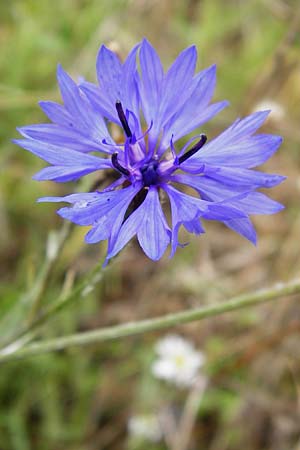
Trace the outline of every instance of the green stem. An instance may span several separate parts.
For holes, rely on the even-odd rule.
[[[8,343],[0,351],[6,352],[11,348],[19,348],[34,338],[36,334],[42,326],[74,300],[78,300],[84,293],[85,289],[94,288],[95,284],[101,280],[103,276],[104,270],[101,262],[94,267],[92,271],[85,276],[83,281],[78,283],[67,295],[59,299],[46,308],[40,313],[25,327],[20,329],[14,336],[12,340]]]
[[[29,324],[33,322],[40,308],[41,302],[44,294],[47,288],[49,282],[52,275],[53,270],[62,251],[69,236],[73,228],[73,224],[70,222],[65,222],[59,231],[55,233],[56,244],[55,245],[56,247],[54,253],[51,257],[47,257],[31,293],[32,298],[31,301],[32,305],[30,311],[28,315],[28,322]]]
[[[14,341],[31,327],[40,308],[44,294],[47,288],[57,261],[72,230],[73,226],[72,222],[65,222],[62,226],[59,231],[55,232],[55,246],[51,254],[46,254],[45,260],[42,264],[40,269],[31,289],[24,294],[22,294],[15,307],[1,320],[0,327],[1,332],[0,339],[1,347],[3,347]],[[22,320],[26,323],[22,324],[18,323]],[[17,329],[17,332],[13,331]]]
[[[29,334],[33,337],[32,329],[36,330],[41,325],[55,312],[58,311],[70,301],[68,300],[60,299],[44,311],[40,312],[44,295],[47,289],[57,262],[60,257],[66,243],[75,225],[70,222],[64,222],[58,231],[49,233],[48,238],[48,243],[47,247],[52,247],[51,249],[47,248],[44,262],[43,262],[31,289],[22,296],[16,304],[16,310],[10,311],[9,316],[4,318],[0,323],[0,342],[1,348],[14,344],[22,337],[25,337],[24,342],[28,342]],[[89,191],[93,188],[84,180],[78,187],[78,191]],[[71,294],[73,299],[77,291],[77,286]],[[25,323],[21,324],[19,322],[26,316]],[[51,237],[53,238],[53,244],[49,246]],[[17,329],[17,332],[13,331]]]
[[[252,306],[270,301],[280,297],[287,296],[300,293],[300,278],[286,283],[280,283],[271,288],[235,297],[225,302],[208,306],[166,315],[161,317],[113,326],[91,331],[43,341],[30,344],[20,349],[9,348],[3,349],[0,353],[0,362],[19,359],[49,352],[56,351],[75,346],[82,346],[146,332],[151,331],[160,330],[182,324],[200,320],[250,306]]]

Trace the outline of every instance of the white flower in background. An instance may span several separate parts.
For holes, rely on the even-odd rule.
[[[270,119],[274,121],[279,121],[283,119],[285,115],[285,110],[283,106],[279,103],[273,100],[268,99],[264,99],[257,103],[253,109],[253,112],[267,110],[271,110],[271,112],[269,118]]]
[[[128,431],[132,438],[137,438],[147,440],[153,442],[159,442],[162,438],[162,432],[159,421],[156,415],[152,414],[146,414],[140,415],[133,416],[129,419],[128,424]]]
[[[155,349],[158,357],[154,362],[152,366],[152,372],[155,377],[174,383],[179,387],[188,387],[193,385],[198,376],[200,367],[204,364],[205,358],[203,354],[195,349],[192,343],[177,335],[169,335],[158,341]]]

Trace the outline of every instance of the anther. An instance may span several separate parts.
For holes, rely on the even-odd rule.
[[[129,176],[130,174],[130,172],[125,168],[121,166],[118,160],[118,153],[114,153],[111,158],[112,163],[116,170],[117,170],[121,173],[126,176]]]
[[[192,148],[183,155],[179,157],[178,162],[179,166],[181,164],[197,152],[203,147],[207,140],[207,136],[203,134],[201,134],[200,139]]]
[[[125,133],[128,138],[130,138],[132,137],[132,133],[129,126],[126,116],[123,109],[122,105],[120,101],[117,101],[115,105],[116,107],[117,113],[123,128]]]

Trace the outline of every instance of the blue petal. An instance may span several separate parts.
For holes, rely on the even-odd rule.
[[[173,232],[172,233],[172,251],[171,256],[173,256],[176,250],[178,243],[178,231],[181,225],[184,225],[187,230],[191,232],[202,233],[204,232],[203,228],[199,225],[199,218],[202,217],[206,219],[223,221],[226,220],[246,217],[246,214],[238,208],[238,206],[224,202],[218,202],[214,203],[205,201],[183,193],[169,185],[162,185],[163,189],[167,192],[171,203],[172,223]]]
[[[145,119],[149,126],[152,120],[154,122],[158,114],[159,102],[161,98],[161,93],[163,77],[164,75],[161,63],[156,51],[146,39],[144,39],[141,46],[140,55],[141,77],[141,81],[139,87],[142,107]]]
[[[238,206],[231,203],[223,202],[212,202],[208,207],[208,211],[203,214],[203,218],[211,220],[222,221],[232,219],[237,219],[246,217],[246,213],[239,209]]]
[[[179,174],[171,176],[171,181],[181,183],[187,185],[191,187],[201,194],[201,197],[206,200],[215,201],[221,201],[230,198],[234,196],[238,193],[248,192],[250,187],[238,186],[232,187],[224,185],[216,180],[206,176],[197,176],[185,174]]]
[[[192,79],[196,64],[197,54],[195,46],[192,46],[183,51],[174,62],[168,71],[163,80],[161,89],[162,95],[157,116],[156,117],[152,128],[149,133],[150,148],[155,147],[157,139],[167,121],[181,108],[190,92],[189,88],[192,82]],[[149,101],[151,101],[151,93],[149,93]]]
[[[138,86],[137,77],[138,77],[136,60],[137,52],[141,44],[137,44],[131,51],[128,56],[123,65],[122,70],[122,91],[123,95],[119,98],[124,102],[123,108],[129,110],[134,113],[136,117],[139,117],[139,103]]]
[[[228,105],[228,102],[222,102],[208,107],[214,92],[216,81],[216,66],[212,66],[196,74],[190,85],[190,89],[187,89],[188,95],[183,104],[179,106],[178,112],[174,111],[173,115],[165,126],[165,131],[163,143],[164,147],[168,146],[172,135],[174,141],[187,134],[202,124],[226,106]],[[180,98],[184,97],[185,93],[181,93]]]
[[[104,138],[108,139],[109,135],[103,118],[99,114],[95,114],[88,100],[80,90],[76,83],[72,79],[59,64],[57,71],[57,77],[65,107],[72,118],[72,124],[79,131],[100,143]]]
[[[129,216],[122,226],[117,236],[114,236],[114,238],[109,240],[107,253],[106,262],[113,257],[122,250],[125,245],[130,241],[137,232],[137,230],[141,225],[143,217],[142,218],[141,209],[144,215],[145,214],[144,207],[143,208],[144,202],[140,207]]]
[[[134,186],[136,187],[131,186],[124,189],[125,193],[125,196],[121,195],[117,195],[115,203],[111,205],[111,207],[107,213],[98,218],[92,229],[86,234],[85,239],[86,243],[95,243],[109,238],[111,243],[115,241],[124,220],[124,217],[130,203],[136,195],[140,189],[139,185]]]
[[[167,73],[164,80],[162,90],[163,94],[160,106],[160,116],[163,124],[179,109],[181,101],[181,96],[179,93],[183,94],[190,84],[195,70],[197,57],[197,51],[195,46],[192,46],[182,51],[170,68]]]
[[[85,241],[92,244],[109,238],[114,239],[117,235],[124,219],[124,216],[129,205],[140,189],[141,185],[131,186],[117,191],[70,194],[64,197],[46,197],[39,199],[39,202],[67,202],[72,204],[72,207],[65,207],[58,210],[58,214],[67,219],[79,225],[93,225],[93,227],[86,235]]]
[[[257,166],[265,162],[278,148],[282,141],[282,138],[278,136],[261,134],[252,136],[253,133],[260,127],[269,113],[265,111],[263,112],[255,113],[243,119],[238,120],[216,138],[209,142],[196,154],[191,157],[188,161],[188,167],[195,168],[200,164],[222,165],[231,167],[250,168]]]
[[[193,188],[200,193],[203,198],[209,201],[222,202],[224,206],[233,206],[243,211],[247,214],[272,214],[284,209],[281,204],[270,199],[265,195],[259,192],[249,192],[246,185],[242,185],[241,187],[234,186],[234,187],[227,186],[217,181],[205,176],[193,176],[184,174],[182,175],[176,175],[172,177],[174,181],[185,184]],[[236,195],[238,194],[244,194],[242,195]]]
[[[117,55],[106,47],[102,45],[99,51],[97,58],[96,66],[97,76],[100,88],[105,95],[109,98],[111,104],[115,104],[116,100],[121,99],[121,85],[122,65]]]
[[[35,174],[32,178],[37,181],[42,181],[51,180],[57,182],[65,182],[74,181],[96,170],[92,167],[60,166],[51,166],[43,169]]]
[[[38,203],[45,202],[65,202],[73,204],[76,203],[81,202],[81,206],[86,206],[91,202],[98,200],[99,196],[99,192],[90,192],[88,193],[80,193],[72,194],[65,196],[51,196],[39,198],[37,201]]]
[[[160,144],[159,154],[162,154],[170,145],[171,138],[174,142],[210,120],[217,114],[229,105],[228,101],[221,101],[202,108],[200,112],[194,111],[190,116],[185,113],[178,113],[174,119],[174,123],[170,122],[166,127],[162,140]],[[189,161],[183,165],[183,168],[196,166],[198,170],[198,161]]]
[[[271,157],[282,143],[282,139],[280,136],[260,134],[245,138],[244,140],[230,145],[219,146],[215,149],[213,141],[204,146],[201,153],[199,151],[198,163],[206,163],[214,165],[221,165],[230,167],[249,168],[256,167],[263,163]],[[193,161],[194,157],[191,157],[190,165],[193,167]]]
[[[161,258],[167,247],[170,241],[170,231],[160,204],[158,193],[156,188],[150,188],[144,201],[139,208],[132,213],[122,226],[115,242],[111,245],[109,247],[107,258],[109,259],[118,253],[127,243],[136,233],[139,242],[146,255],[153,260],[157,260]]]
[[[187,231],[194,234],[198,235],[199,234],[205,233],[205,231],[202,225],[198,219],[196,219],[189,222],[186,222],[183,224]],[[184,246],[187,244],[182,244],[178,243],[179,246]],[[172,254],[169,256],[171,257],[174,255]]]
[[[39,141],[43,141],[52,144],[67,146],[70,149],[86,153],[94,151],[99,151],[107,153],[111,153],[114,151],[111,147],[99,142],[97,142],[84,135],[73,128],[60,126],[55,124],[37,124],[39,125],[34,125],[17,128],[22,135]],[[108,136],[103,136],[103,139],[107,140]]]
[[[124,205],[128,206],[132,199],[140,189],[140,186],[133,187],[132,185],[127,188],[119,190],[104,192],[98,192],[98,197],[94,197],[95,193],[91,194],[91,200],[85,198],[83,202],[79,199],[74,202],[74,197],[68,199],[68,195],[61,201],[66,201],[72,203],[73,207],[67,207],[61,208],[58,212],[62,217],[71,221],[79,225],[97,225],[96,221],[107,215],[111,216]]]
[[[22,140],[13,140],[13,142],[27,150],[56,167],[45,168],[34,176],[36,180],[48,180],[52,179],[56,181],[68,181],[76,179],[83,175],[102,169],[112,168],[111,160],[94,156],[68,149],[68,148],[33,140],[26,139]]]
[[[147,256],[153,260],[159,260],[164,253],[170,241],[171,233],[160,204],[159,196],[157,190],[154,188],[150,188],[147,196],[144,202],[143,221],[137,232],[137,237],[140,244]]]
[[[203,213],[203,218],[218,220],[222,221],[225,225],[242,235],[255,244],[256,242],[256,232],[247,214],[273,214],[278,212],[284,208],[281,204],[272,200],[265,195],[259,192],[249,192],[233,197],[237,193],[243,189],[231,188],[205,176],[193,176],[185,175],[178,175],[171,177],[174,181],[186,184],[197,190],[206,200],[210,200],[214,202],[209,207],[208,213]],[[239,218],[232,216],[232,212],[231,207],[246,217]]]
[[[230,201],[230,204],[239,208],[248,214],[273,214],[278,212],[285,208],[283,205],[271,199],[264,194],[260,192],[251,192],[241,199]]]
[[[257,241],[257,237],[255,229],[249,218],[245,218],[241,219],[238,219],[226,221],[224,221],[224,224],[231,229],[241,235],[247,239],[255,245],[256,245]]]
[[[47,116],[52,122],[62,126],[69,127],[73,127],[74,125],[74,121],[70,114],[69,113],[64,107],[64,106],[55,102],[49,101],[40,101],[39,104],[40,107]]]
[[[63,147],[34,140],[24,139],[19,140],[13,140],[13,142],[53,165],[70,166],[78,166],[78,165],[94,167],[95,170],[107,168],[113,168],[110,159],[97,157],[95,156],[82,153]]]
[[[229,144],[234,143],[243,139],[248,136],[250,136],[256,132],[263,124],[271,111],[260,111],[252,114],[243,118],[236,119],[231,126],[216,138],[214,139],[214,143],[220,145],[221,147],[225,144]]]
[[[104,46],[102,46],[99,52],[97,60],[97,71],[100,88],[101,93],[97,95],[100,105],[101,106],[104,95],[109,98],[109,102],[112,107],[107,108],[106,104],[102,105],[102,109],[105,115],[107,109],[114,122],[115,121],[120,124],[116,111],[113,111],[116,101],[122,101],[124,110],[125,109],[131,110],[134,114],[138,115],[138,97],[136,77],[137,76],[136,61],[136,56],[139,44],[132,49],[123,65],[120,63],[119,59],[114,52],[111,51]],[[91,88],[90,84],[83,83],[82,87],[84,91],[88,87],[89,92],[91,92]],[[89,94],[86,95],[90,98]]]
[[[115,104],[115,100],[113,103],[106,94],[105,91],[100,90],[99,86],[86,81],[80,84],[80,88],[84,93],[93,107],[95,111],[104,116],[111,121],[119,124],[119,119],[116,111]]]
[[[172,248],[170,257],[173,257],[176,251],[178,244],[178,232],[181,225],[184,225],[187,230],[191,232],[195,232],[197,234],[205,232],[199,221],[200,216],[204,214],[208,207],[208,203],[179,191],[170,185],[164,185],[162,186],[169,196],[171,206],[172,222],[172,237],[171,246]]]
[[[262,187],[269,188],[277,185],[287,178],[276,174],[269,174],[252,170],[236,168],[226,167],[211,166],[206,164],[204,167],[204,171],[205,175],[219,182],[228,186],[234,187],[238,187],[242,186],[255,188],[256,187]]]

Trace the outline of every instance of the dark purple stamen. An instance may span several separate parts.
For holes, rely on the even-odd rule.
[[[117,113],[123,128],[125,133],[128,138],[130,138],[132,137],[132,133],[129,126],[126,116],[123,109],[122,105],[120,101],[117,101],[115,106],[116,106]]]
[[[121,166],[118,160],[118,154],[116,153],[114,153],[111,158],[112,163],[116,170],[117,170],[121,173],[126,176],[129,176],[130,174],[130,172],[125,168]]]
[[[179,157],[178,162],[179,166],[181,164],[193,155],[199,150],[203,147],[207,140],[207,136],[203,134],[201,134],[200,139],[192,148],[183,155]]]

